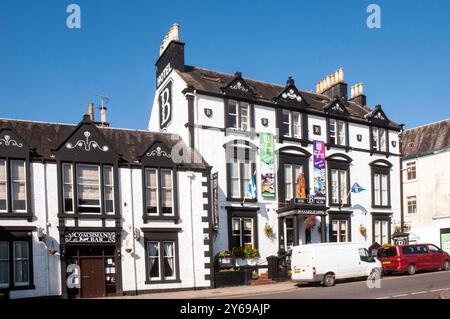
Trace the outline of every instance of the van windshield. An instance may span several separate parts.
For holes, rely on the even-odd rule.
[[[380,248],[378,251],[378,257],[384,258],[389,257],[395,257],[396,255],[396,251],[395,247],[392,247],[388,248]]]

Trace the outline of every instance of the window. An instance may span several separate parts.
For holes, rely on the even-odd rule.
[[[302,165],[290,164],[284,164],[284,168],[285,190],[285,197],[286,201],[288,201],[292,199],[297,197],[297,180],[299,176],[303,173],[303,167]]]
[[[387,135],[386,129],[374,127],[372,129],[372,149],[375,151],[386,152],[387,150],[387,140],[386,133]]]
[[[64,204],[64,208],[65,212],[73,212],[73,178],[72,165],[70,164],[63,164],[62,169],[63,167],[63,188]]]
[[[248,188],[248,184],[251,179],[252,171],[251,173],[252,165],[248,161],[239,159],[233,159],[229,165],[230,169],[230,174],[231,198],[251,198],[251,196],[247,190]]]
[[[390,218],[388,217],[374,217],[373,222],[373,238],[374,242],[376,242],[381,245],[385,244],[390,243]]]
[[[416,178],[416,163],[414,160],[413,162],[409,162],[406,164],[407,170],[407,180],[415,180]]]
[[[291,250],[294,245],[294,219],[291,217],[286,217],[285,220],[285,246],[289,252],[290,249]]]
[[[9,286],[9,280],[10,282],[9,275],[9,243],[1,240],[0,245],[0,288],[4,288]]]
[[[157,241],[147,241],[147,259],[148,257],[147,265],[148,271],[147,278],[151,280],[172,280],[176,279],[176,255],[175,253],[176,245],[175,241],[163,240]]]
[[[332,223],[332,235],[330,239],[331,242],[347,242],[348,230],[348,225],[347,220],[333,220]]]
[[[232,234],[233,238],[232,239],[233,247],[240,247],[249,246],[253,247],[254,243],[253,242],[253,229],[254,227],[253,222],[253,218],[233,217],[232,220]]]
[[[19,160],[12,160],[10,163],[11,171],[10,175],[11,177],[11,181],[10,185],[11,191],[11,196],[12,212],[22,212],[26,211],[27,207],[26,200],[26,182],[25,161]]]
[[[378,173],[374,173],[373,176],[373,196],[374,206],[381,206],[385,207],[390,205],[389,201],[388,178],[389,178],[388,174]]]
[[[329,136],[329,141],[331,144],[338,145],[346,145],[346,126],[344,121],[334,119],[330,119],[329,122],[329,126],[328,130]]]
[[[250,104],[243,102],[239,102],[232,100],[228,100],[228,111],[227,120],[228,122],[227,127],[238,129],[245,131],[248,131],[250,127]]]
[[[167,169],[145,168],[145,193],[146,211],[148,215],[154,215],[173,216],[174,214],[173,177],[173,169]]]
[[[347,197],[348,192],[347,177],[347,170],[331,169],[331,203],[336,204],[341,204],[345,205],[348,201],[348,195]]]
[[[114,213],[114,192],[113,171],[113,167],[111,166],[104,166],[103,169],[103,178],[104,198],[105,212],[108,213]]]
[[[100,197],[101,199],[100,188],[100,166],[96,165],[77,165],[77,194],[78,198],[77,202],[78,208],[78,212],[83,213],[100,213],[101,209],[101,204]]]
[[[440,249],[434,245],[428,245],[428,248],[431,253],[440,253]]]
[[[282,132],[283,136],[297,138],[299,139],[302,138],[302,133],[301,116],[299,112],[291,111],[287,110],[283,110],[282,113]]]
[[[7,180],[6,165],[6,161],[0,159],[0,212],[6,212],[7,210]]]
[[[413,214],[417,213],[417,201],[416,196],[408,196],[407,199],[407,206],[408,214]]]
[[[5,288],[29,286],[31,283],[31,273],[30,250],[30,242],[26,240],[21,241],[0,241],[0,288]]]

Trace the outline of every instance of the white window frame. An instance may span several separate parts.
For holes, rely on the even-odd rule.
[[[251,122],[251,111],[250,104],[246,102],[243,102],[235,100],[229,100],[227,103],[227,117],[231,116],[235,117],[236,121],[236,126],[232,126],[231,128],[238,129],[244,131],[248,131],[250,130]],[[236,107],[236,113],[230,113],[230,109],[229,108],[230,102],[235,103]],[[242,109],[246,107],[247,115],[245,116],[242,115]],[[243,117],[245,117],[247,121],[243,121]],[[247,128],[243,128],[244,125],[247,125]]]
[[[28,204],[27,197],[28,197],[27,190],[27,173],[28,175],[26,161],[24,160],[10,160],[10,175],[11,181],[10,179],[11,201],[11,211],[15,213],[20,213],[27,212],[28,208]],[[25,209],[15,209],[14,206],[13,192],[14,190],[13,183],[17,183],[20,185],[22,182],[24,186],[25,196]],[[12,173],[14,162],[18,162],[23,163],[24,171],[24,179],[23,181],[19,180],[14,180],[12,176],[13,176],[13,171]]]
[[[114,196],[115,192],[114,183],[114,167],[111,165],[104,165],[102,168],[103,188],[103,193],[104,197],[103,200],[105,209],[105,214],[111,214],[111,215],[115,214],[115,200]],[[107,205],[106,204],[106,192],[107,188],[111,190],[112,202],[112,211],[108,212],[106,210]],[[110,169],[111,175],[111,183],[110,185],[106,183],[106,171]]]
[[[411,196],[407,196],[407,210],[408,214],[416,214],[417,212],[417,196],[415,195]]]
[[[290,137],[300,139],[302,138],[302,114],[299,112],[286,109],[282,110],[282,125],[285,126],[287,125],[288,127],[287,133],[283,133],[285,137]],[[288,116],[288,121],[287,123],[284,119],[285,114],[289,115]],[[299,128],[298,129],[298,134],[295,134],[295,127]],[[298,119],[299,120],[295,121],[295,116],[297,116],[298,114]]]
[[[30,265],[30,251],[29,253],[30,247],[29,248],[30,243],[27,241],[13,241],[13,247],[12,245],[13,253],[13,264],[14,274],[13,272],[14,280],[14,286],[18,287],[21,286],[26,286],[30,285],[31,272]],[[26,282],[17,282],[15,276],[15,270],[16,264],[15,266],[16,261],[23,261],[25,260],[29,261],[28,262],[28,281]],[[27,258],[21,257],[16,257],[15,251],[15,247],[16,243],[26,243],[28,256]]]
[[[384,128],[374,127],[372,127],[372,149],[376,151],[382,152],[386,152],[387,150],[387,136],[388,132],[389,131]]]
[[[156,216],[160,215],[159,194],[159,170],[156,168],[146,167],[145,170],[145,183],[146,193],[144,198],[146,202],[146,215],[151,216]],[[147,209],[149,206],[147,200],[147,190],[152,191],[152,190],[156,190],[156,213],[148,213]],[[148,177],[147,171],[152,171],[156,172],[156,176],[155,181],[156,179],[156,185],[152,186],[151,184],[149,187],[150,179],[147,179]]]
[[[374,197],[373,201],[375,206],[388,206],[389,204],[389,174],[379,173],[375,172],[373,175],[373,183],[374,189],[373,191]],[[383,181],[384,179],[385,183],[384,185]]]
[[[163,280],[172,280],[176,279],[176,270],[177,272],[176,265],[176,242],[172,240],[163,240],[162,243],[162,254],[161,263],[163,263],[164,262],[166,258],[173,258],[173,275],[171,276],[165,276],[162,272],[161,274],[161,278],[163,278]],[[173,255],[171,256],[166,256],[165,253],[164,244],[166,243],[171,243],[173,246]],[[160,269],[166,269],[161,265]]]
[[[7,254],[5,255],[8,256],[4,259],[0,259],[0,261],[5,262],[6,260],[7,264],[7,274],[8,272],[7,282],[2,284],[1,282],[0,284],[0,288],[8,288],[10,285],[10,275],[11,277],[10,270],[10,262],[9,258],[10,248],[10,242],[8,241],[0,241],[0,244],[6,244],[6,250]]]
[[[337,236],[336,234],[337,241],[335,242],[349,242],[349,225],[348,220],[342,219],[332,219],[332,226],[331,224],[332,230],[332,234],[334,231],[333,232],[333,227],[336,223],[337,229]],[[345,235],[341,234],[342,230],[341,227],[343,223],[345,226]],[[345,236],[345,241],[341,240],[341,236]]]
[[[5,179],[1,181],[0,182],[0,183],[5,185],[5,199],[4,197],[5,203],[5,208],[4,210],[0,210],[0,212],[8,212],[8,193],[9,189],[7,171],[8,173],[7,166],[7,160],[5,159],[0,159],[0,163],[3,162],[4,168],[4,173]]]
[[[150,240],[146,242],[147,248],[147,254],[148,270],[147,268],[148,273],[147,277],[152,281],[153,280],[162,280],[163,277],[161,263],[160,261],[161,257],[161,241],[155,240]],[[150,268],[151,264],[150,259],[157,259],[156,264],[158,268],[158,272],[159,276],[157,277],[151,277],[150,270],[152,269]],[[158,256],[150,256],[150,253],[149,244],[154,243],[155,243],[157,244],[157,248]]]
[[[235,199],[239,199],[243,198],[250,199],[251,195],[246,190],[246,183],[250,182],[252,177],[252,165],[249,161],[238,159],[233,159],[231,163],[230,162],[230,166],[237,165],[237,176],[232,176],[233,168],[234,167],[230,167],[230,179],[235,180],[233,181],[238,181],[238,196],[237,198],[234,194],[233,187],[233,182],[232,184],[230,180],[230,194],[231,198]],[[247,168],[250,174],[249,176],[244,178],[241,174],[241,169],[242,165],[248,166],[247,167]]]
[[[239,236],[239,242],[240,246],[238,247],[244,247],[244,245],[251,245],[251,247],[254,247],[255,243],[254,242],[254,237],[255,235],[254,230],[255,226],[254,223],[254,219],[255,218],[251,217],[234,216],[231,220],[232,226],[232,234],[230,234],[234,237],[238,237]],[[250,233],[251,242],[249,243],[244,243],[244,235],[245,221],[250,219],[251,223],[251,229],[250,227],[251,235]],[[239,235],[234,234],[233,228],[236,220],[239,222]]]
[[[332,204],[339,204],[346,205],[348,202],[348,192],[347,177],[348,171],[346,169],[330,168],[331,174],[331,200]],[[343,177],[341,176],[343,172]]]
[[[347,142],[346,141],[346,125],[345,121],[334,119],[330,118],[332,119],[329,119],[329,125],[328,129],[330,140],[331,143],[335,145],[346,146]],[[330,128],[334,126],[334,131]],[[342,139],[342,143],[340,143],[340,139]]]
[[[91,207],[100,208],[98,213],[97,212],[81,213],[83,214],[101,214],[102,212],[102,204],[103,206],[101,193],[102,189],[101,181],[102,177],[101,165],[89,164],[83,164],[79,163],[81,164],[76,164],[76,175],[75,173],[76,179],[77,195],[77,199],[76,203],[77,207]],[[79,177],[78,170],[80,166],[91,167],[96,167],[98,172],[98,193],[99,191],[98,197],[99,205],[80,205],[79,202],[80,196],[79,198],[80,193],[78,187],[80,185],[94,185],[92,184],[83,184],[79,183]],[[80,213],[78,209],[77,208],[78,213]]]
[[[63,163],[62,165],[62,169],[63,189],[63,200],[64,212],[67,213],[73,213],[75,209],[75,205],[77,204],[74,199],[74,189],[75,185],[73,181],[73,165],[70,163]],[[72,187],[72,210],[67,210],[65,206],[65,198],[66,200],[65,194],[65,190],[66,186],[68,186]],[[70,169],[71,182],[67,182],[65,179],[65,167],[69,167]]]

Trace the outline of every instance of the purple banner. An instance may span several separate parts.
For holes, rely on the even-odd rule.
[[[326,194],[325,166],[325,146],[323,141],[313,141],[313,148],[314,180],[314,194],[316,203],[321,203],[325,204]]]

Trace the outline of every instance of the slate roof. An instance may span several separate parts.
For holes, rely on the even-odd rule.
[[[222,88],[234,79],[236,75],[206,69],[198,67],[189,66],[185,66],[184,71],[175,70],[188,85],[193,87],[198,90],[218,94],[223,94]],[[247,84],[252,88],[256,95],[255,97],[256,101],[273,103],[273,99],[279,95],[286,86],[277,84],[259,81],[243,77]],[[323,113],[323,109],[333,100],[326,95],[318,94],[308,91],[298,90],[308,104],[310,108]],[[364,107],[348,100],[348,110],[351,117],[367,122],[366,115],[374,110],[366,106]],[[390,121],[389,126],[399,129],[399,126],[396,122]]]
[[[423,155],[432,153],[433,152],[437,152],[446,148],[450,147],[450,119],[446,119],[446,120],[407,130],[403,131],[402,142],[402,152],[404,157],[410,157]]]
[[[4,128],[11,128],[16,131],[35,152],[32,156],[31,160],[42,159],[46,160],[51,159],[52,151],[57,149],[64,141],[77,127],[77,125],[20,120],[0,118],[0,131]],[[181,140],[180,135],[139,130],[122,129],[107,127],[97,127],[111,145],[121,156],[123,164],[136,164],[134,161],[146,151],[154,142],[158,140],[162,142],[170,148],[174,145],[181,141],[184,145],[183,149],[188,149],[188,146]],[[196,163],[182,164],[179,166],[195,169],[205,169],[210,166],[202,158],[202,163]]]

